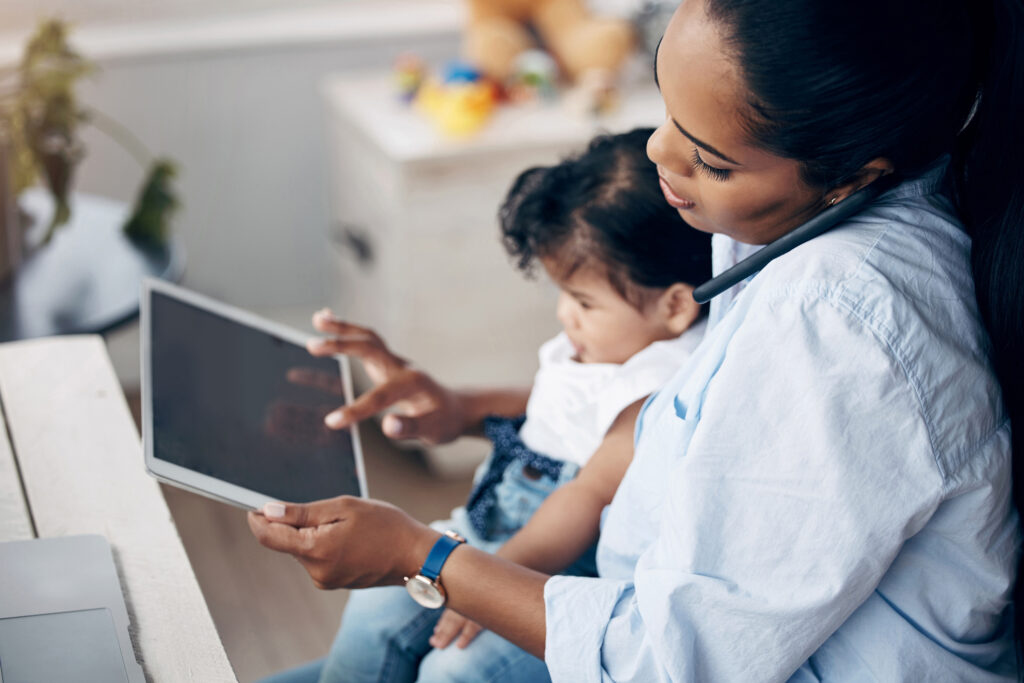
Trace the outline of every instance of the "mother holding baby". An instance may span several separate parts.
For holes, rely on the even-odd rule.
[[[438,577],[450,608],[542,659],[554,681],[1015,680],[1019,672],[1013,606],[1021,536],[1017,514],[1024,478],[1011,460],[1024,457],[1024,418],[1024,153],[1024,5],[1018,0],[684,0],[666,30],[655,64],[667,117],[647,143],[665,198],[694,229],[713,234],[715,273],[873,182],[886,188],[873,203],[837,228],[778,257],[758,273],[714,299],[707,335],[674,377],[644,405],[636,421],[635,456],[602,519],[595,577],[548,576],[462,544],[448,554]],[[437,532],[383,502],[340,498],[304,505],[273,503],[249,522],[261,544],[296,556],[321,588],[400,585],[445,544]],[[483,395],[499,406],[514,393],[453,391],[395,360],[381,384],[342,411],[339,428],[409,398],[415,414],[387,417],[389,435],[438,442],[478,429],[481,417],[465,408]],[[322,351],[391,358],[381,342],[354,347],[340,338],[322,344]],[[320,317],[321,331],[344,334],[344,325]]]

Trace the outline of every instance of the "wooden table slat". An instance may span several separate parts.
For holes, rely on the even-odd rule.
[[[7,433],[0,419],[0,542],[33,539],[34,535],[27,506],[24,499],[17,467]]]
[[[100,336],[46,338],[0,345],[0,389],[14,449],[23,478],[26,496],[40,537],[102,533],[111,543],[126,597],[137,658],[149,678],[158,681],[236,681],[168,509],[155,480],[146,474],[138,434]]]

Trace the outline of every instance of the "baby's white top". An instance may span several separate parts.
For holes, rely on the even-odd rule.
[[[548,457],[584,465],[597,449],[614,420],[629,405],[659,389],[686,361],[704,336],[707,319],[701,319],[678,338],[655,342],[644,348],[622,364],[602,363],[580,363],[573,360],[574,350],[566,335],[562,333],[542,345],[539,351],[540,367],[536,375],[526,410],[526,418],[519,435],[527,447]]]

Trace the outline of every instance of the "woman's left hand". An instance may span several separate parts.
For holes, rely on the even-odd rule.
[[[404,578],[416,575],[441,534],[415,520],[398,508],[378,501],[344,496],[306,504],[267,503],[261,512],[249,512],[248,519],[253,534],[265,547],[294,555],[319,588],[357,588],[403,584]],[[444,583],[450,607],[540,658],[544,656],[546,633],[544,589],[548,576],[471,547],[462,547],[444,565]]]
[[[398,508],[386,503],[346,496],[305,504],[267,503],[261,512],[249,512],[248,523],[257,540],[266,547],[293,555],[302,564],[319,589],[356,588],[402,584],[405,578],[416,574],[432,546],[440,534],[415,520]]]
[[[450,609],[445,609],[440,618],[429,641],[430,645],[437,649],[444,649],[454,640],[458,648],[465,649],[483,629],[479,624],[465,617]]]

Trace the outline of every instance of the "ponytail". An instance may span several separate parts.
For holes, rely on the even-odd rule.
[[[1024,3],[1020,0],[990,0],[976,3],[975,60],[979,96],[975,114],[959,138],[952,171],[958,209],[972,238],[972,267],[980,313],[991,338],[991,355],[1012,430],[1013,496],[1018,511],[1024,511],[1024,157],[1024,54]],[[1023,567],[1020,563],[1014,593],[1016,631],[1019,647],[1024,636],[1024,581],[1020,579]]]

